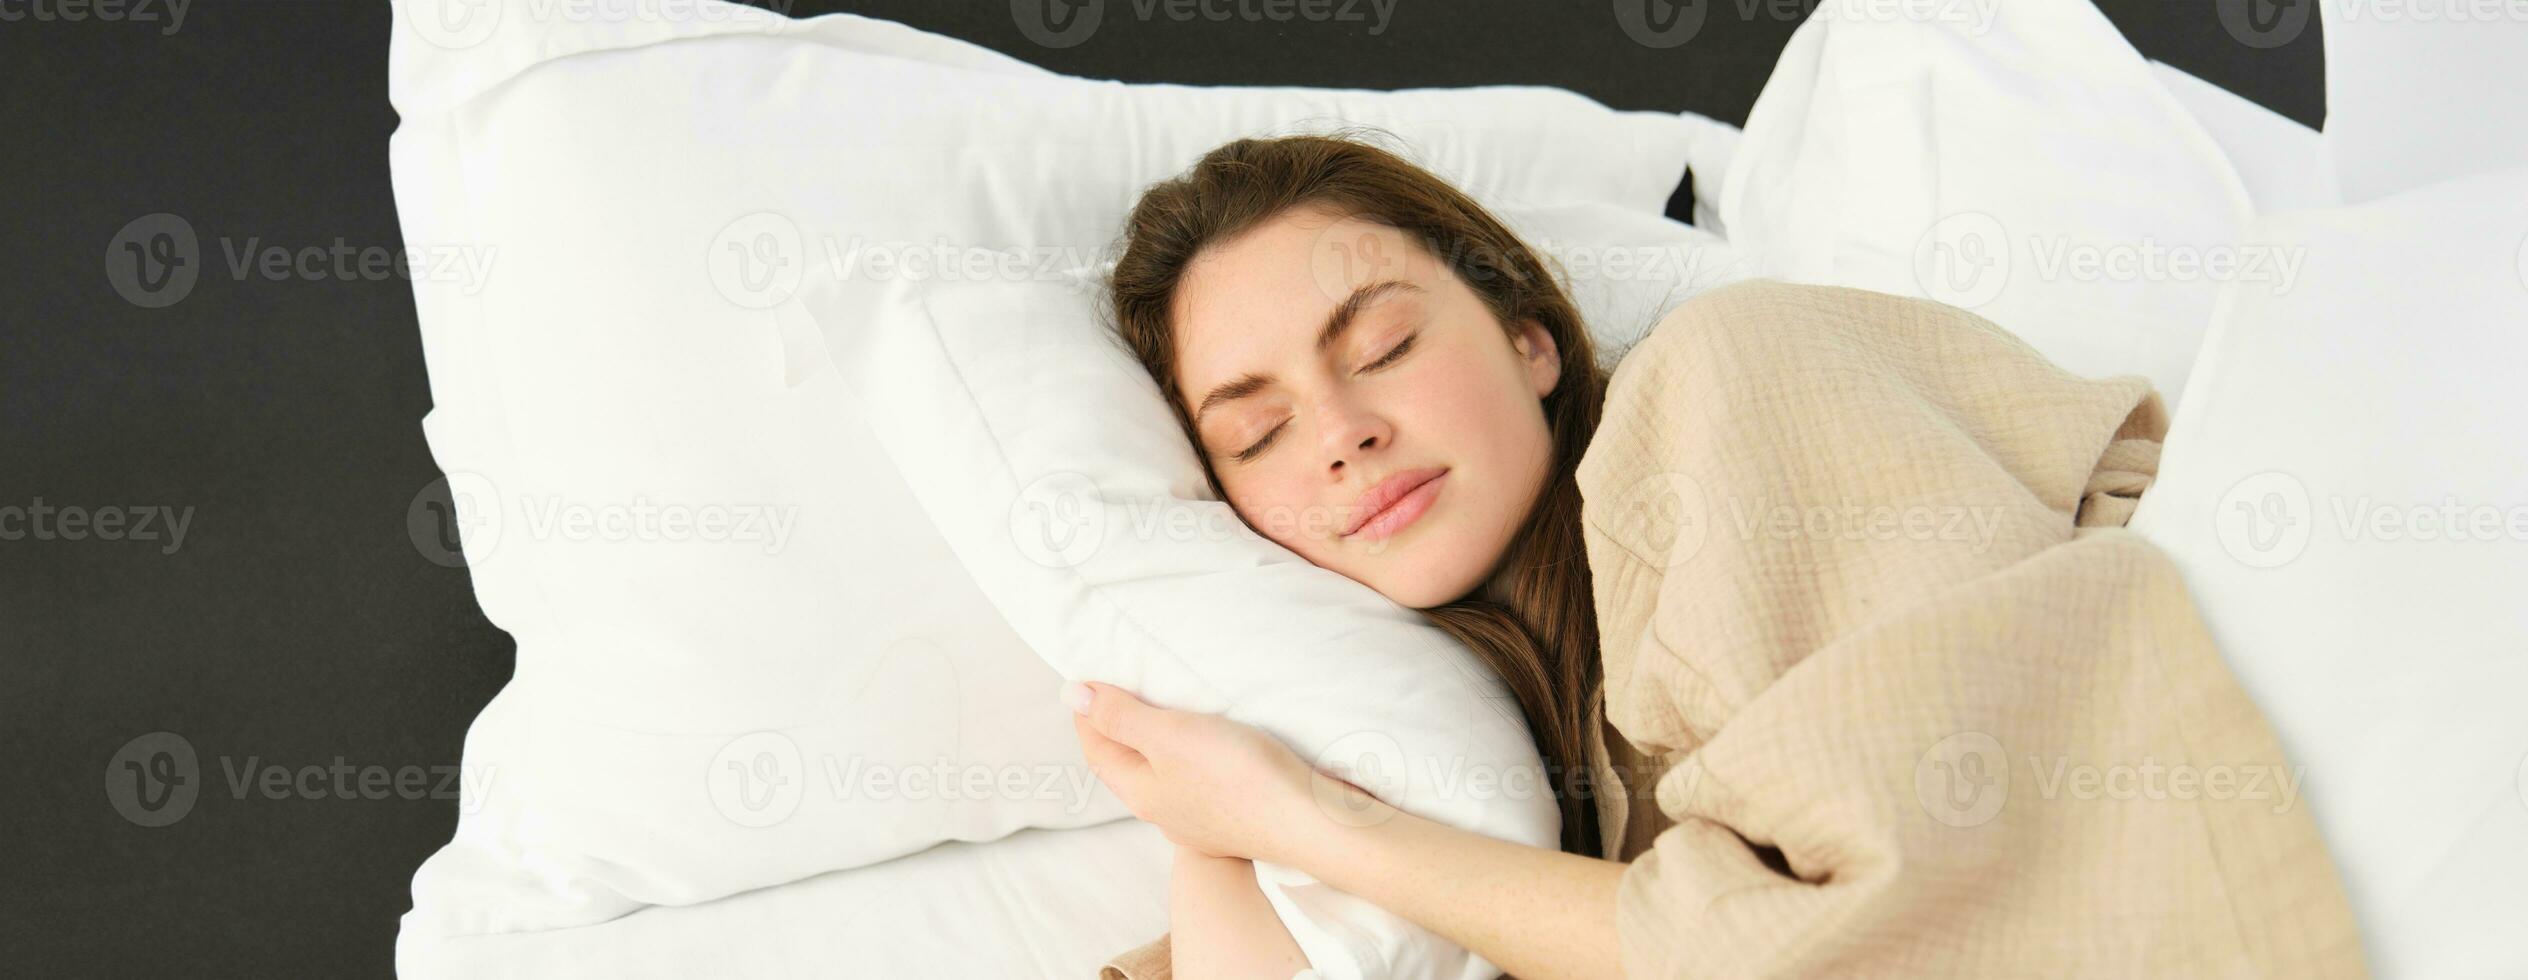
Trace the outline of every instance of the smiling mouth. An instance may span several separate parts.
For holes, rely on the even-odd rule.
[[[1389,477],[1363,494],[1355,512],[1352,524],[1344,530],[1342,537],[1355,540],[1378,541],[1398,533],[1429,510],[1442,488],[1448,470],[1435,468],[1403,472]]]

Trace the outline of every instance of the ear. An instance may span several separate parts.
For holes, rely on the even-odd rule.
[[[1557,388],[1561,372],[1560,352],[1550,332],[1537,320],[1530,318],[1520,322],[1519,330],[1513,337],[1513,346],[1524,360],[1531,387],[1540,399],[1549,395]]]

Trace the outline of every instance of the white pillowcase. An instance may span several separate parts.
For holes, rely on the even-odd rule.
[[[1124,814],[1081,768],[1055,675],[1010,628],[945,540],[911,515],[925,507],[820,360],[785,342],[775,313],[813,266],[900,281],[983,265],[988,279],[1057,279],[1104,254],[1137,192],[1228,138],[1366,124],[1392,130],[1424,164],[1532,227],[1592,227],[1603,211],[1656,216],[1682,172],[1689,129],[1674,115],[1613,112],[1570,93],[1532,88],[1386,92],[1131,86],[1056,76],[955,41],[860,17],[791,22],[723,4],[617,5],[404,1],[397,17],[389,88],[403,117],[390,151],[406,240],[466,250],[488,262],[487,280],[419,276],[414,285],[435,406],[423,426],[467,521],[463,547],[486,616],[518,639],[517,675],[469,732],[465,761],[491,777],[489,792],[466,799],[455,839],[418,871],[398,958],[409,974],[430,974],[434,948],[467,935],[586,925],[651,904],[686,904],[906,853],[942,840],[987,840],[1026,826],[1072,827]],[[1598,308],[1655,310],[1676,284],[1595,275]],[[1659,218],[1590,247],[1710,241]]]
[[[2249,200],[2225,156],[2100,12],[2088,3],[2042,2],[1969,6],[1823,3],[1795,33],[1729,156],[1718,207],[1722,232],[1768,276],[1930,298],[1973,310],[2013,331],[2061,366],[2087,376],[2144,374],[2172,401],[2180,391],[2222,278],[2280,281],[2292,273],[2233,245],[2251,213]]]
[[[1597,201],[1558,205],[1493,207],[1490,211],[1545,261],[1564,287],[1592,338],[1600,366],[1611,372],[1630,348],[1644,338],[1669,310],[1701,291],[1753,276],[1753,259],[1717,234],[1663,216]]]
[[[2215,141],[2236,172],[2256,211],[2296,208],[2333,207],[2344,202],[2325,139],[2316,130],[2165,63],[2154,61],[2148,66],[2151,73]]]
[[[2328,1],[2274,6],[2272,20],[2237,17],[2255,4],[2222,5],[2223,26],[2244,43],[2262,47],[2298,40],[2322,18],[2327,108],[2324,135],[2347,202],[2358,203],[2454,177],[2528,165],[2528,99],[2522,99],[2522,54],[2528,52],[2528,0],[2392,0],[2388,2]]]
[[[2374,970],[2382,977],[2512,977],[2528,957],[2528,777],[2528,730],[2520,704],[2528,669],[2528,391],[2519,380],[2528,344],[2528,169],[2445,183],[2361,206],[2273,213],[2258,221],[2249,240],[2306,255],[2298,288],[2280,295],[2244,286],[2227,290],[2183,405],[2173,419],[2158,477],[2129,523],[2174,558],[2229,663],[2305,774],[2305,797],[2342,873]]]
[[[847,281],[819,284],[803,300],[837,366],[938,528],[1019,633],[1068,677],[1119,684],[1162,706],[1224,714],[1277,735],[1301,755],[1412,813],[1505,839],[1553,848],[1561,823],[1534,744],[1513,697],[1474,656],[1415,612],[1256,535],[1210,492],[1197,457],[1155,384],[1097,316],[1087,291],[1057,283],[935,284],[917,289]],[[1258,865],[1259,884],[1323,977],[1493,977],[1498,971],[1459,946],[1292,869]]]

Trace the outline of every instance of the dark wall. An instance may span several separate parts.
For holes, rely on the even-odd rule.
[[[464,570],[433,561],[441,491],[418,425],[430,402],[407,283],[359,269],[361,256],[401,245],[384,150],[396,121],[384,95],[389,9],[383,2],[194,2],[177,25],[168,0],[121,9],[156,21],[34,18],[56,3],[1,0],[0,95],[0,215],[0,646],[0,719],[9,767],[0,941],[14,975],[384,976],[412,869],[452,832],[455,806],[434,772],[456,764],[466,723],[512,671],[513,646],[476,610]],[[1620,108],[1687,109],[1741,122],[1801,10],[1719,0],[1687,42],[1663,49],[1636,42],[1608,2],[1393,2],[1382,22],[1369,0],[1332,0],[1362,19],[1282,24],[1140,16],[1133,0],[1110,0],[1094,33],[1059,49],[1032,42],[1008,0],[800,3],[799,15],[846,8],[977,41],[1063,72],[1131,80],[1378,87],[1529,83],[1568,87]],[[2111,16],[2142,48],[2307,122],[2323,115],[2317,32],[2269,50],[2240,43],[2203,3],[2111,3]],[[123,298],[145,268],[113,246],[138,218],[172,213],[198,236],[198,281],[174,304],[152,309]],[[325,267],[276,275],[232,272],[230,256],[274,247],[327,250]],[[189,751],[192,799],[155,796]],[[419,769],[423,786],[363,784],[366,772]],[[259,778],[276,766],[292,784],[269,794]]]

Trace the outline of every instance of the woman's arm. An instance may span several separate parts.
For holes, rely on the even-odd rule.
[[[1170,890],[1171,974],[1187,978],[1261,978],[1265,980],[1286,980],[1311,965],[1258,887],[1251,862],[1244,858],[1216,857],[1181,845],[1175,849]]]
[[[1291,865],[1342,891],[1367,900],[1462,945],[1520,980],[1621,977],[1623,973],[1616,923],[1616,897],[1624,864],[1499,840],[1405,813],[1353,787],[1351,805],[1367,808],[1366,816],[1296,821],[1272,861]]]
[[[1150,707],[1120,688],[1092,683],[1069,694],[1085,756],[1100,778],[1140,818],[1158,825],[1183,851],[1240,856],[1298,868],[1342,891],[1361,897],[1456,942],[1523,980],[1622,975],[1614,912],[1624,865],[1490,838],[1405,813],[1338,778],[1316,771],[1270,735],[1222,717]]]

